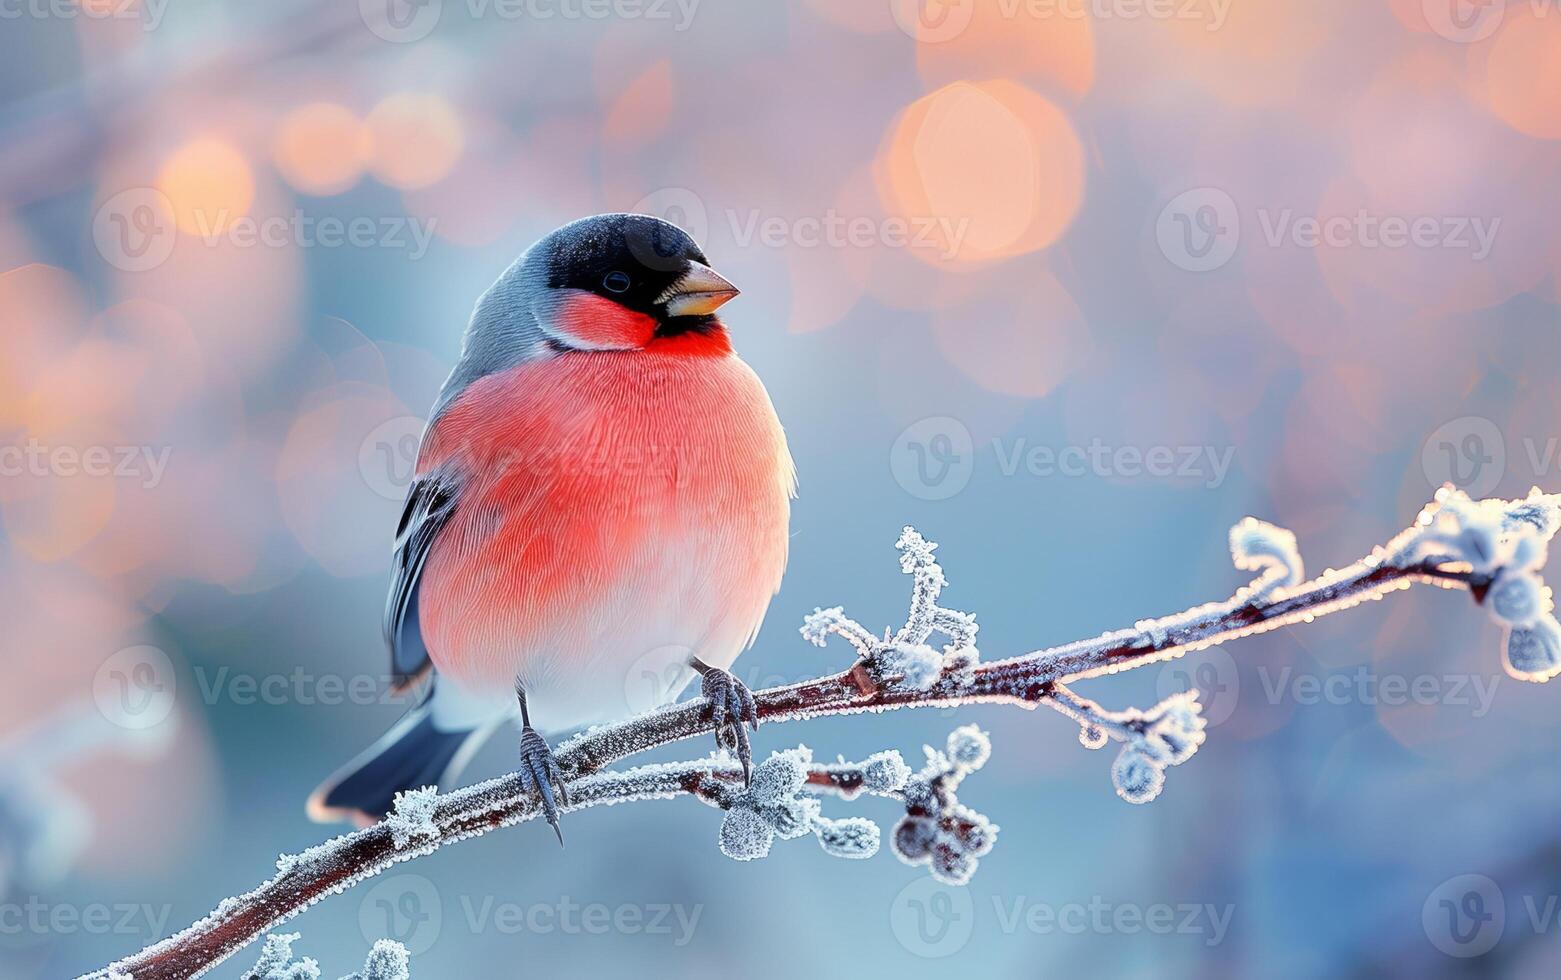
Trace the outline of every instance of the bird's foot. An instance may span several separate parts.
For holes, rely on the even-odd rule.
[[[695,658],[690,664],[702,677],[701,689],[703,698],[708,704],[718,746],[734,749],[743,768],[745,785],[751,782],[752,752],[748,731],[744,726],[745,721],[755,732],[759,724],[754,696],[744,684],[728,671],[710,666]]]
[[[569,805],[567,788],[553,753],[546,740],[528,724],[523,729],[520,748],[521,762],[519,773],[524,790],[538,793],[545,818],[555,831],[562,846],[563,840],[559,822],[559,805]]]

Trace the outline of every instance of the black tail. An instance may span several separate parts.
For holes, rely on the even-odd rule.
[[[319,823],[346,820],[362,825],[378,821],[392,808],[397,792],[435,784],[447,790],[482,740],[474,736],[487,734],[492,729],[440,730],[433,721],[429,699],[413,710],[377,742],[318,787],[308,800],[308,815]]]

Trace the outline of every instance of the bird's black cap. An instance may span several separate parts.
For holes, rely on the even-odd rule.
[[[709,265],[703,252],[687,233],[669,222],[650,216],[630,214],[606,214],[583,219],[558,229],[548,240],[548,285],[555,288],[571,288],[596,293],[635,311],[658,315],[658,307],[679,280],[689,272],[692,263]]]

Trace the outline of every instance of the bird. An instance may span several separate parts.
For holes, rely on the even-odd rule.
[[[434,785],[447,790],[485,739],[507,724],[520,723],[519,775],[560,840],[559,807],[569,805],[566,786],[546,737],[625,716],[636,677],[679,678],[667,700],[696,676],[720,744],[733,748],[751,779],[751,730],[759,724],[753,694],[728,669],[754,641],[785,570],[796,472],[785,434],[764,383],[736,353],[720,310],[740,293],[682,228],[654,216],[616,212],[583,218],[548,233],[523,252],[476,302],[458,357],[424,428],[395,541],[384,626],[394,691],[418,694],[417,703],[383,737],[320,785],[307,802],[310,817],[369,825],[393,809],[398,792]]]

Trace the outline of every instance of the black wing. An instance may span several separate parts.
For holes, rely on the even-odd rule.
[[[384,620],[385,636],[391,652],[391,670],[395,689],[399,691],[411,686],[431,668],[431,662],[421,633],[417,600],[421,573],[433,543],[453,515],[457,504],[458,488],[453,475],[436,473],[416,479],[411,487],[397,533],[393,562],[393,577]]]

